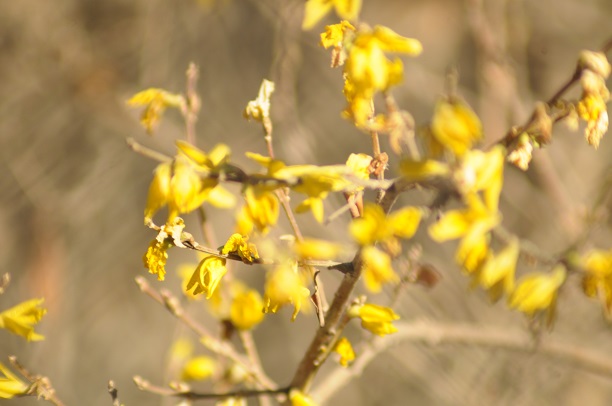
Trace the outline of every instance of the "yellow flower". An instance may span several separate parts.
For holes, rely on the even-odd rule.
[[[170,162],[166,162],[158,165],[154,173],[153,179],[149,187],[146,205],[144,215],[146,224],[150,223],[154,214],[167,204],[170,191],[171,169],[172,166]]]
[[[549,273],[531,273],[522,278],[513,293],[509,298],[508,303],[510,307],[525,313],[532,318],[536,312],[544,311],[548,311],[551,317],[554,313],[557,295],[559,289],[565,281],[566,277],[566,271],[564,267],[559,265]]]
[[[412,237],[416,231],[424,211],[415,207],[406,207],[401,209],[386,216],[383,210],[379,205],[371,204],[365,204],[362,217],[356,219],[349,225],[349,230],[355,241],[361,245],[367,245],[393,238],[394,236],[407,239]]]
[[[514,279],[517,261],[519,256],[519,243],[518,239],[514,238],[507,247],[505,247],[498,255],[490,255],[475,277],[477,282],[485,289],[489,291],[489,295],[492,301],[497,301],[503,293],[510,295],[514,288]]]
[[[456,253],[456,261],[461,265],[469,272],[475,272],[482,265],[488,254],[488,249],[489,231],[499,224],[501,220],[501,216],[496,212],[490,212],[477,195],[468,195],[466,198],[468,207],[464,209],[447,211],[444,215],[437,223],[433,224],[429,227],[429,232],[430,236],[434,241],[439,242],[462,238]]]
[[[334,8],[337,14],[344,20],[356,20],[361,8],[361,0],[307,0],[305,8],[305,12],[302,27],[304,30],[308,30],[312,28]]]
[[[443,99],[436,104],[433,120],[432,118],[431,129],[432,135],[444,146],[458,156],[464,155],[472,146],[476,142],[482,139],[482,126],[480,120],[469,106],[462,101]]]
[[[334,347],[334,351],[340,355],[340,359],[339,362],[341,366],[346,367],[355,359],[355,353],[350,342],[346,337],[342,337],[338,341]]]
[[[149,273],[157,275],[159,281],[164,281],[166,272],[165,267],[168,256],[167,250],[174,245],[166,240],[161,241],[161,242],[154,238],[151,242],[143,258],[144,265],[149,271]]]
[[[373,30],[365,29],[358,31],[350,48],[344,71],[346,76],[345,87],[345,95],[349,103],[349,116],[353,117],[357,125],[363,125],[368,118],[367,111],[367,105],[376,92],[385,91],[391,86],[400,83],[403,77],[403,63],[397,58],[392,61],[386,57],[385,52],[402,53],[412,55],[420,54],[422,47],[418,40],[403,37],[386,27],[376,26]]]
[[[193,292],[187,290],[187,286],[190,280],[193,273],[193,270],[197,267],[197,263],[183,263],[177,266],[177,273],[181,281],[182,292],[189,300],[193,300],[197,301],[203,299],[203,296],[193,294]]]
[[[320,45],[327,49],[330,47],[341,48],[347,33],[355,31],[355,27],[347,21],[343,20],[340,23],[326,26],[325,28],[325,32],[320,34]]]
[[[594,93],[585,93],[577,105],[577,111],[580,117],[587,122],[587,126],[585,130],[585,137],[590,145],[594,146],[597,150],[601,139],[608,129],[609,121],[607,110],[606,102],[609,97],[605,98],[600,94]]]
[[[170,93],[161,89],[154,88],[150,88],[136,94],[127,101],[128,105],[133,106],[146,106],[141,116],[141,123],[145,128],[150,135],[158,123],[167,107],[174,107],[179,108],[185,104],[185,100],[182,95]]]
[[[205,294],[207,299],[210,299],[221,280],[227,271],[225,259],[212,256],[208,256],[200,262],[187,285],[186,290],[189,291],[194,288],[193,294],[196,295],[201,293]]]
[[[222,254],[226,255],[232,253],[238,255],[244,262],[251,263],[259,257],[255,244],[248,243],[248,236],[244,236],[238,233],[235,233],[229,238],[222,249]]]
[[[235,397],[229,397],[215,403],[215,406],[247,406],[247,403],[245,398]]]
[[[199,356],[193,358],[186,363],[182,370],[181,377],[182,381],[199,381],[207,379],[211,377],[214,373],[216,368],[216,364],[214,360],[209,357],[205,356]]]
[[[0,313],[0,328],[3,328],[15,334],[23,337],[28,341],[40,341],[45,337],[34,332],[34,326],[40,321],[47,310],[41,307],[44,299],[32,299],[17,305]]]
[[[349,308],[348,313],[349,317],[356,318],[356,317],[360,318],[362,327],[377,335],[382,336],[397,332],[397,328],[391,323],[395,320],[399,320],[399,316],[390,308],[367,303],[362,305],[354,305]]]
[[[309,396],[305,394],[299,390],[294,388],[290,390],[289,394],[289,398],[291,402],[291,406],[317,406],[317,403]]]
[[[338,244],[329,242],[324,240],[310,239],[309,238],[296,242],[293,248],[298,257],[303,259],[326,260],[330,260],[336,258],[342,250],[342,247]]]
[[[263,306],[263,302],[261,296],[257,291],[249,289],[235,296],[232,302],[230,312],[230,318],[234,326],[241,330],[250,330],[263,320],[264,314],[262,310]]]
[[[607,315],[612,312],[612,251],[592,250],[584,255],[580,260],[580,264],[585,272],[582,283],[585,294],[590,297],[598,297]]]
[[[10,399],[18,395],[25,394],[28,389],[28,385],[27,385],[10,371],[6,366],[0,363],[0,399]]]
[[[417,161],[405,160],[400,163],[400,170],[403,175],[409,179],[414,181],[418,181],[434,177],[447,175],[450,170],[447,164],[433,160]]]
[[[394,271],[391,265],[391,259],[389,255],[373,246],[367,246],[362,249],[363,270],[364,282],[366,286],[371,292],[376,293],[380,292],[383,284],[393,282],[398,282],[399,278]]]
[[[304,286],[304,282],[297,269],[294,265],[286,264],[282,264],[274,270],[267,273],[267,280],[265,285],[264,304],[264,313],[270,313],[268,312],[276,313],[281,306],[291,303],[294,307],[294,311],[292,315],[292,322],[296,318],[303,304],[308,302],[310,294],[309,290]]]
[[[261,232],[265,234],[269,231],[270,227],[275,225],[278,219],[279,213],[279,202],[276,196],[271,192],[256,186],[247,186],[244,191],[245,205],[239,215],[239,230],[241,234],[248,235],[254,226]]]
[[[498,203],[503,184],[503,172],[505,157],[505,148],[499,145],[492,148],[489,152],[485,152],[477,150],[471,150],[466,152],[461,160],[460,167],[454,174],[456,185],[463,196],[479,192],[483,192],[483,199],[486,206],[490,211],[495,212],[498,210]]]

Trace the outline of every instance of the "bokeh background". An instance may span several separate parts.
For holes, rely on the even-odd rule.
[[[138,123],[138,112],[127,109],[124,101],[138,90],[154,86],[177,92],[185,88],[185,71],[191,60],[200,66],[199,91],[204,102],[198,125],[198,143],[204,150],[222,141],[232,146],[235,163],[255,169],[244,157],[244,151],[266,152],[260,128],[241,117],[242,108],[255,96],[263,77],[276,81],[273,109],[276,155],[290,163],[343,163],[350,152],[371,152],[370,140],[339,116],[343,105],[341,71],[329,69],[329,54],[316,44],[324,23],[311,32],[301,32],[303,0],[156,0],[54,1],[0,1],[0,272],[10,272],[14,281],[0,300],[1,309],[29,298],[44,296],[49,311],[38,329],[47,337],[44,342],[30,343],[0,330],[0,357],[15,354],[31,369],[50,377],[61,399],[70,405],[110,405],[106,382],[114,380],[125,405],[177,404],[137,390],[130,378],[138,374],[156,383],[167,382],[167,348],[184,330],[166,311],[138,291],[133,277],[146,274],[140,259],[153,235],[141,222],[145,196],[155,163],[127,149],[126,137],[171,155],[174,141],[184,135],[184,126],[178,113],[169,110],[154,137],[147,136]],[[390,27],[400,34],[421,39],[425,50],[419,58],[405,59],[405,81],[393,93],[421,126],[429,121],[435,100],[444,90],[445,71],[455,66],[460,74],[460,91],[482,117],[489,143],[529,117],[535,101],[549,98],[571,74],[581,49],[599,49],[612,35],[612,3],[608,0],[465,0],[365,0],[361,20]],[[406,342],[377,357],[360,377],[343,388],[328,404],[377,405],[579,405],[606,405],[612,403],[612,381],[536,354],[524,354],[467,346],[426,346]],[[581,133],[560,126],[548,150],[534,154],[537,163],[526,173],[508,167],[502,203],[505,226],[552,254],[566,248],[579,235],[585,214],[604,185],[612,143],[605,138],[598,152],[587,145]],[[428,319],[504,328],[525,328],[524,318],[499,304],[491,306],[482,293],[469,291],[469,282],[452,263],[454,245],[434,246],[422,232],[416,238],[424,247],[424,258],[439,269],[444,279],[432,290],[409,286],[397,309],[404,319]],[[287,310],[268,318],[254,333],[267,371],[281,384],[288,383],[315,330],[315,316],[301,316],[292,324]],[[578,280],[570,280],[562,295],[554,338],[608,354],[612,351],[612,332],[596,303],[582,296]],[[298,218],[306,234],[346,241],[346,218],[322,228],[306,215]],[[171,252],[168,281],[162,284],[150,278],[156,287],[178,288],[177,265],[197,259],[176,249]],[[208,208],[219,242],[232,232],[232,213]],[[237,266],[235,274],[261,289],[264,270]],[[609,224],[602,220],[591,238],[595,247],[610,248]],[[189,308],[212,329],[215,325],[201,302]],[[32,406],[36,399],[20,399],[2,403]],[[339,197],[326,202],[328,213],[342,204]],[[330,289],[338,283],[338,275],[323,275]],[[359,339],[361,330],[351,327],[348,336]],[[426,194],[402,199],[426,201]],[[388,294],[373,299],[384,304]],[[281,233],[290,229],[281,221]]]

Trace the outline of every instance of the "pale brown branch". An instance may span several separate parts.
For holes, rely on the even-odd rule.
[[[172,160],[172,158],[164,154],[144,146],[135,141],[132,137],[126,139],[127,146],[133,151],[148,158],[161,162],[168,162]]]
[[[167,388],[155,385],[139,376],[134,376],[133,381],[140,390],[163,396],[170,396],[183,398],[192,400],[205,399],[221,399],[231,397],[250,397],[269,396],[283,394],[288,394],[290,388],[287,387],[283,388],[256,390],[240,390],[222,393],[201,393],[190,391],[178,391],[171,388]]]
[[[370,347],[363,351],[349,368],[339,368],[325,378],[319,386],[311,392],[312,397],[323,404],[340,388],[363,372],[366,367],[380,354],[393,346],[410,343],[420,343],[436,347],[445,344],[449,344],[497,348],[513,351],[529,353],[537,353],[548,356],[568,365],[574,366],[589,372],[612,378],[612,357],[604,353],[587,349],[583,345],[571,344],[550,337],[546,337],[536,344],[530,332],[517,329],[508,329],[459,323],[441,323],[430,321],[414,321],[416,322],[396,323],[399,332],[394,334],[374,341]]]
[[[9,356],[9,362],[21,375],[29,381],[30,385],[27,391],[27,395],[35,396],[40,399],[43,399],[57,406],[65,406],[65,404],[58,398],[52,385],[48,377],[32,373],[19,363],[16,356]]]
[[[111,397],[113,403],[111,404],[114,406],[121,406],[121,404],[118,397],[118,392],[115,386],[114,381],[110,380],[108,383],[108,391]]]
[[[247,358],[237,352],[228,342],[219,340],[212,335],[204,326],[187,313],[181,305],[179,300],[168,291],[164,290],[159,292],[152,287],[144,277],[138,276],[135,280],[141,291],[160,304],[164,305],[169,312],[197,334],[201,339],[201,343],[211,351],[215,353],[226,357],[239,364],[245,368],[261,386],[267,389],[276,389],[277,385],[261,371],[252,365]]]

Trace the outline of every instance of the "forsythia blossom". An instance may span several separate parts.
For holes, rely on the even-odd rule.
[[[28,389],[28,385],[27,385],[10,371],[6,366],[0,363],[0,399],[10,399],[18,395],[24,394]]]
[[[255,245],[251,243],[248,243],[248,237],[243,235],[236,233],[229,238],[222,249],[222,254],[226,255],[232,253],[238,255],[244,262],[248,263],[252,263],[254,260],[259,258],[259,256]]]
[[[239,293],[233,298],[230,310],[230,318],[234,326],[241,330],[250,330],[262,321],[264,317],[263,309],[263,302],[261,296],[256,290],[249,289]]]
[[[289,393],[289,398],[291,402],[291,406],[317,406],[317,403],[309,396],[305,394],[301,391],[297,389],[291,389]]]
[[[145,128],[149,134],[151,134],[159,122],[163,113],[167,107],[174,107],[179,108],[185,104],[185,100],[183,96],[178,94],[173,94],[161,89],[154,88],[150,88],[136,94],[127,101],[128,105],[133,106],[146,106],[141,116],[141,123]]]
[[[194,287],[193,294],[196,295],[201,293],[205,294],[207,299],[211,298],[222,278],[227,273],[226,263],[226,259],[213,256],[206,257],[200,262],[185,289],[189,291]]]
[[[334,351],[340,355],[340,359],[339,362],[341,366],[346,367],[355,359],[355,353],[350,342],[346,337],[341,337],[338,341],[334,347]]]
[[[565,281],[566,277],[566,271],[564,267],[560,265],[555,268],[549,273],[536,273],[528,274],[522,279],[508,300],[509,306],[526,314],[532,318],[536,312],[547,311],[549,322],[553,321],[555,310],[557,295],[559,289]]]
[[[597,250],[593,250],[586,253],[580,260],[580,264],[585,273],[582,281],[583,289],[586,295],[590,297],[597,297],[601,302],[603,308],[607,315],[612,314],[612,250],[607,251]]]
[[[295,266],[288,264],[283,264],[267,274],[267,281],[265,286],[264,303],[264,312],[269,312],[276,313],[279,307],[291,303],[294,307],[294,311],[292,315],[292,322],[296,318],[303,304],[308,303],[309,291],[304,285],[303,279]]]
[[[431,125],[431,133],[438,142],[458,156],[464,155],[472,146],[476,142],[482,139],[482,126],[480,121],[471,108],[463,102],[458,100],[454,100],[442,99],[437,103]]]
[[[353,305],[348,311],[348,315],[353,318],[360,318],[362,327],[377,335],[382,336],[397,332],[397,328],[391,323],[395,320],[399,320],[399,316],[390,308],[367,303],[362,305]]]
[[[44,339],[44,336],[38,334],[34,331],[34,327],[43,317],[47,310],[41,307],[44,299],[32,299],[17,305],[0,313],[0,328],[3,328],[15,334],[23,337],[28,341],[39,341]]]
[[[302,27],[304,30],[308,30],[312,28],[326,15],[334,8],[336,12],[342,19],[349,20],[356,20],[360,11],[362,0],[307,0],[305,8],[304,21],[303,19]]]
[[[209,357],[205,356],[199,356],[191,359],[185,364],[182,370],[181,375],[181,379],[184,381],[197,381],[204,380],[209,378],[213,375],[215,371],[216,365],[215,361]]]

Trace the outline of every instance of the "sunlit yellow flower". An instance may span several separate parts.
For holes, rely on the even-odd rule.
[[[355,27],[345,20],[339,22],[341,23],[325,26],[325,32],[320,34],[320,45],[327,49],[330,47],[339,48],[343,46],[344,39],[348,32],[355,32]]]
[[[461,156],[472,147],[472,145],[482,139],[482,126],[480,120],[469,106],[463,102],[458,100],[454,100],[442,99],[437,103],[431,125],[431,131],[433,136],[445,147],[451,151],[457,156]]]
[[[370,166],[372,162],[373,158],[366,154],[361,153],[357,154],[352,153],[346,161],[346,165],[358,179],[364,180],[368,180],[370,178],[371,168]],[[364,186],[358,186],[348,192],[353,193],[360,190],[364,190]]]
[[[181,375],[181,379],[184,381],[199,381],[204,380],[210,378],[214,374],[216,367],[216,362],[209,357],[205,356],[199,356],[191,359],[185,364],[182,370]]]
[[[169,358],[172,363],[178,363],[182,365],[186,363],[188,359],[192,356],[194,348],[192,341],[186,338],[182,337],[175,340],[172,344],[169,351]]]
[[[367,104],[377,91],[385,91],[390,87],[401,82],[403,75],[403,64],[400,59],[396,58],[392,61],[386,57],[385,52],[400,53],[411,55],[419,55],[423,47],[418,40],[403,37],[386,27],[376,26],[373,30],[365,29],[358,31],[350,48],[344,71],[346,76],[345,87],[345,95],[349,103],[348,114],[352,116],[357,125],[363,125],[368,117],[365,113]]]
[[[609,124],[606,102],[609,97],[605,98],[600,94],[596,93],[585,93],[577,105],[577,111],[580,117],[587,122],[587,126],[585,130],[585,137],[588,143],[597,149],[604,134],[607,132]]]
[[[503,170],[505,158],[505,148],[499,144],[487,152],[476,150],[467,151],[462,158],[459,169],[454,172],[455,182],[462,195],[466,195],[481,192],[483,193],[483,200],[488,209],[492,212],[496,212],[498,208],[499,197],[503,186]]]
[[[416,231],[424,211],[415,207],[406,207],[396,211],[386,216],[383,210],[379,205],[371,204],[366,204],[364,208],[362,217],[356,219],[349,225],[349,230],[355,241],[361,245],[367,245],[372,244],[378,241],[384,241],[395,236],[401,238],[411,238]]]
[[[334,8],[337,14],[344,20],[356,20],[360,11],[362,0],[307,0],[305,10],[304,19],[302,25],[303,30],[308,30],[312,28]]]
[[[154,88],[150,88],[136,94],[126,102],[131,106],[146,106],[141,116],[141,123],[145,128],[150,135],[157,125],[167,107],[174,107],[179,108],[186,103],[183,96],[179,94],[173,94],[161,89]]]
[[[562,265],[555,267],[551,273],[532,273],[527,275],[519,281],[518,285],[511,296],[509,298],[508,303],[510,307],[525,313],[529,316],[534,316],[535,312],[548,311],[550,316],[554,312],[558,291],[566,279],[566,270]]]
[[[245,222],[240,228],[240,234],[248,235],[254,227],[264,234],[268,232],[271,226],[275,225],[278,219],[279,213],[279,202],[274,193],[268,191],[264,188],[260,188],[256,186],[247,186],[244,191],[245,205],[239,215],[239,221]]]
[[[447,175],[450,171],[450,170],[447,164],[433,160],[418,161],[404,160],[400,164],[400,172],[406,177],[411,180],[417,181],[434,177]]]
[[[399,319],[399,316],[390,308],[367,303],[362,305],[354,305],[349,308],[348,315],[353,318],[360,318],[362,327],[377,335],[382,336],[397,332],[397,328],[391,323],[394,321]]]
[[[490,212],[477,195],[470,195],[466,197],[468,208],[448,211],[444,215],[437,223],[433,224],[429,227],[429,235],[434,241],[441,242],[455,239],[462,238],[456,253],[456,261],[461,265],[469,272],[475,272],[483,263],[487,257],[488,251],[489,232],[501,222],[501,216],[496,212]]]
[[[335,258],[342,252],[342,246],[338,244],[323,240],[307,238],[297,242],[293,245],[293,249],[299,258],[305,259],[322,260],[330,260]]]
[[[34,326],[40,321],[47,310],[41,307],[44,299],[32,299],[17,305],[0,313],[0,328],[3,328],[15,334],[23,337],[28,341],[40,341],[45,337],[34,332]]]
[[[166,162],[158,165],[154,173],[153,179],[149,187],[149,190],[147,198],[147,202],[144,214],[145,220],[145,224],[147,224],[151,221],[154,214],[167,204],[168,198],[170,191],[171,169],[172,166],[170,162]]]
[[[291,406],[317,406],[318,404],[309,396],[305,394],[299,390],[294,388],[290,390],[289,394],[289,398],[291,402]]]
[[[245,398],[237,397],[229,397],[215,403],[215,406],[247,406],[247,402]]]
[[[193,145],[187,142],[181,140],[177,140],[176,145],[180,153],[189,159],[191,163],[195,164],[198,171],[205,174],[216,171],[229,160],[231,152],[229,146],[223,143],[217,144],[207,153]]]
[[[236,295],[233,299],[230,311],[230,318],[234,326],[241,330],[250,330],[261,322],[264,318],[264,314],[262,310],[263,306],[263,302],[261,296],[256,290],[249,289]]]
[[[303,279],[294,265],[282,264],[272,271],[267,273],[267,280],[265,285],[264,304],[264,312],[267,313],[271,312],[275,314],[282,305],[291,304],[295,307],[292,316],[292,322],[296,318],[303,304],[308,302],[310,294],[304,283]]]
[[[10,399],[18,395],[24,394],[28,389],[28,385],[27,385],[15,375],[4,365],[0,362],[0,399]]]
[[[382,285],[386,283],[398,282],[399,278],[392,268],[391,259],[388,254],[373,246],[367,246],[362,249],[361,253],[363,262],[363,272],[364,282],[367,288],[374,293],[378,293],[382,289]]]
[[[165,240],[161,242],[154,238],[151,242],[143,258],[144,265],[149,271],[149,273],[157,275],[158,281],[164,281],[166,272],[165,267],[168,256],[167,250],[174,245],[170,242]]]
[[[222,254],[226,255],[232,253],[238,255],[244,261],[248,263],[252,263],[254,259],[260,258],[259,257],[256,246],[252,243],[248,243],[248,236],[244,236],[238,233],[235,233],[229,238],[222,249]]]
[[[516,266],[519,255],[519,241],[515,237],[498,255],[490,255],[475,277],[478,284],[483,288],[488,291],[492,301],[497,301],[504,293],[508,295],[512,293],[514,289],[514,281]]]
[[[177,273],[181,281],[182,292],[189,300],[193,300],[197,301],[203,299],[203,296],[199,295],[195,295],[192,291],[187,290],[187,286],[193,274],[194,269],[197,267],[198,263],[183,263],[177,266]]]
[[[207,256],[200,262],[187,285],[186,290],[189,291],[194,288],[193,294],[196,295],[201,293],[205,294],[207,299],[210,299],[221,280],[227,271],[225,259],[212,256]]]
[[[612,250],[608,251],[596,250],[591,250],[580,259],[580,264],[585,273],[582,283],[585,294],[590,297],[595,297],[599,298],[603,307],[607,314],[612,313]]]
[[[519,137],[513,150],[509,153],[507,157],[507,161],[512,164],[524,171],[527,170],[532,159],[533,146],[532,142],[528,133],[523,132]]]
[[[355,359],[355,353],[350,342],[346,337],[341,337],[338,341],[334,347],[334,351],[340,355],[340,359],[339,362],[341,366],[346,367]]]

